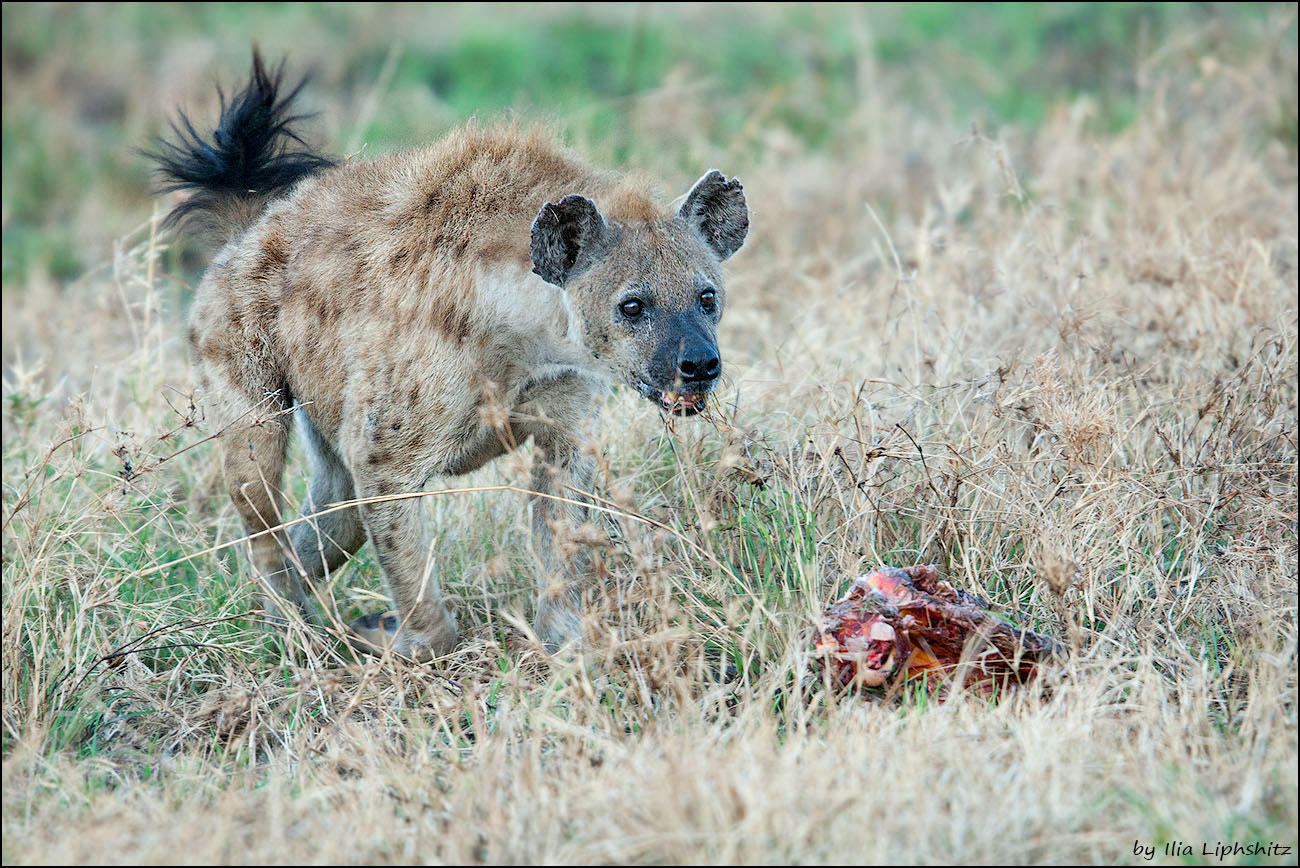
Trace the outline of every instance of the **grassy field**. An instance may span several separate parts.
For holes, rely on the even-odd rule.
[[[1297,840],[1297,38],[1294,6],[605,7],[5,6],[3,10],[3,862],[406,862],[539,863],[1173,862],[1294,865]],[[594,438],[603,460],[597,493],[612,503],[587,600],[587,644],[579,659],[546,658],[520,632],[532,613],[524,495],[496,489],[428,496],[441,574],[458,607],[463,642],[454,657],[426,667],[296,647],[284,656],[259,626],[247,560],[184,350],[184,319],[202,260],[160,229],[139,154],[179,102],[211,120],[215,82],[236,83],[253,40],[316,77],[304,94],[311,138],[331,152],[364,156],[430,140],[475,112],[549,121],[591,162],[648,173],[669,199],[714,165],[743,179],[754,221],[747,245],[730,263],[721,413],[668,425],[649,403],[615,388]],[[870,567],[924,562],[1070,648],[1069,660],[1035,689],[996,703],[975,696],[837,695],[818,677],[805,631],[816,614]],[[364,548],[329,587],[343,619],[383,606],[380,568]],[[437,488],[525,486],[517,459]],[[305,494],[306,465],[297,454],[288,478],[295,503]],[[1216,859],[1216,844],[1291,847]]]

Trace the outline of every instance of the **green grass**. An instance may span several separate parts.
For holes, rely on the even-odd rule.
[[[149,209],[149,166],[135,149],[165,130],[176,103],[192,107],[209,94],[212,78],[232,88],[244,73],[250,41],[317,74],[316,102],[341,103],[340,137],[318,143],[333,151],[355,143],[377,152],[421,143],[467,117],[508,111],[560,118],[575,141],[600,144],[615,163],[642,163],[647,155],[625,133],[638,96],[676,87],[705,96],[712,105],[709,127],[681,129],[683,138],[705,136],[718,146],[747,133],[754,120],[754,99],[764,106],[764,119],[814,147],[830,141],[834,120],[871,102],[903,100],[958,124],[1042,123],[1048,106],[1085,95],[1094,102],[1100,129],[1118,130],[1134,118],[1138,69],[1176,27],[1206,28],[1231,51],[1248,25],[1260,26],[1268,8],[1257,4],[906,4],[869,7],[805,5],[758,11],[719,7],[685,11],[650,5],[536,15],[525,9],[441,8],[424,15],[335,4],[127,4],[108,7],[7,5],[3,10],[6,90],[3,183],[3,280],[8,287],[36,273],[65,284],[105,257],[107,240],[129,231]],[[160,91],[146,86],[179,58],[187,40],[212,39],[218,50],[212,66]],[[1296,147],[1295,110],[1282,105],[1268,132]],[[139,74],[98,73],[118,51],[130,51]],[[63,66],[58,83],[39,80],[48,57]],[[211,121],[211,106],[194,114],[201,128]],[[895,82],[893,91],[876,89],[881,75]],[[371,92],[387,76],[383,93]]]

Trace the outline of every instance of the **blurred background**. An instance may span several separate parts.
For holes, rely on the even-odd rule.
[[[210,129],[218,109],[214,84],[236,88],[245,78],[254,40],[270,58],[288,58],[289,75],[313,75],[301,103],[319,116],[303,126],[313,144],[332,154],[379,152],[426,142],[470,116],[509,113],[551,121],[589,158],[618,166],[681,170],[673,185],[697,177],[709,155],[727,155],[729,173],[744,174],[736,158],[780,148],[833,149],[845,133],[842,118],[865,118],[851,133],[860,139],[874,137],[872,115],[900,105],[955,141],[977,126],[1040,125],[1051,105],[1085,98],[1098,133],[1116,131],[1134,121],[1138,63],[1176,32],[1232,56],[1278,19],[1265,4],[952,3],[847,5],[509,4],[6,4],[3,9],[3,281],[6,297],[24,287],[55,290],[111,257],[115,242],[152,215],[150,165],[136,150],[164,131],[182,105],[201,129]],[[1278,105],[1273,133],[1295,149],[1296,119],[1294,100]],[[904,142],[897,150],[898,170],[913,168]],[[896,208],[890,191],[883,191],[876,208]],[[889,142],[856,142],[889,152]],[[1286,24],[1294,45],[1295,18]]]

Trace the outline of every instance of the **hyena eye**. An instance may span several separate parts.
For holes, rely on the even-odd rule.
[[[702,307],[705,312],[711,312],[715,309],[716,303],[716,294],[714,290],[710,289],[702,292],[699,297],[700,302]]]
[[[633,298],[625,301],[620,305],[620,309],[624,316],[630,319],[634,319],[640,316],[644,310],[644,303],[639,299]]]

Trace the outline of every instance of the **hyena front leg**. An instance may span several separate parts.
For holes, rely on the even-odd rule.
[[[531,505],[533,542],[539,568],[536,578],[538,592],[535,621],[536,634],[553,650],[567,643],[580,644],[582,639],[580,613],[582,568],[584,563],[578,552],[557,545],[557,536],[568,540],[577,528],[587,521],[588,513],[582,492],[589,491],[594,477],[594,461],[581,455],[577,442],[559,433],[536,438],[536,449],[532,475],[533,492]]]
[[[364,520],[395,604],[396,613],[364,616],[353,623],[352,628],[370,647],[362,647],[369,651],[390,647],[399,653],[418,659],[447,654],[454,649],[458,634],[456,618],[443,597],[436,574],[424,518],[424,505],[422,499],[414,498],[363,506]],[[364,498],[378,493],[378,489],[360,485],[360,494]]]
[[[421,497],[382,501],[361,506],[361,516],[380,563],[396,609],[395,613],[367,615],[352,622],[351,629],[360,639],[354,643],[362,650],[373,653],[387,649],[418,659],[447,654],[454,649],[458,635],[456,617],[445,602],[438,581]],[[427,476],[411,467],[409,452],[393,449],[364,436],[344,448],[354,476],[358,496],[363,499],[419,491]]]

